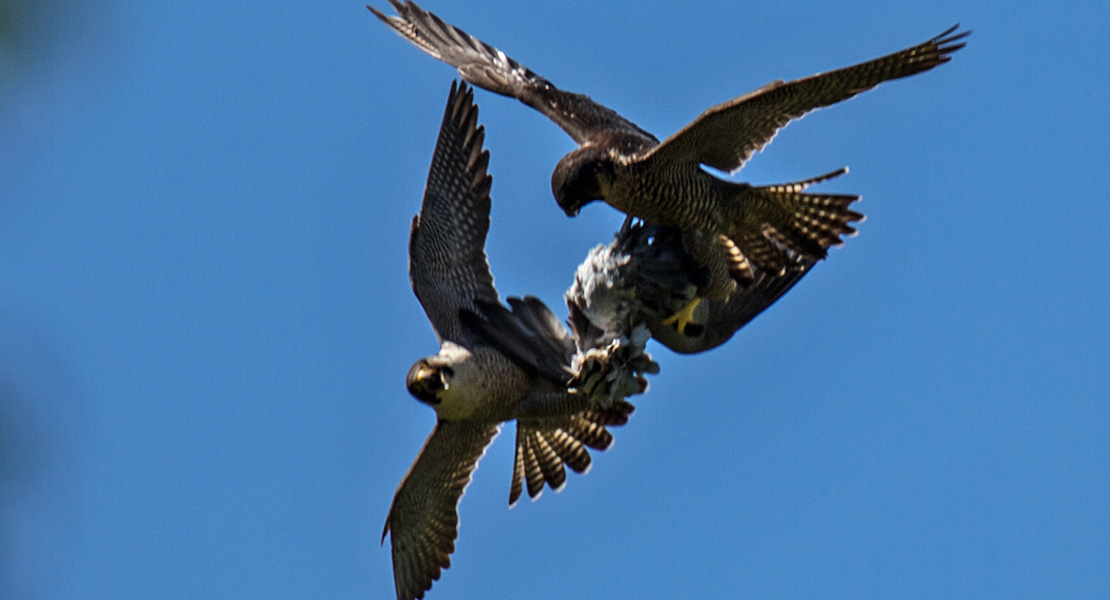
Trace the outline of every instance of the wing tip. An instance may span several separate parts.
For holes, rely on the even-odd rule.
[[[389,27],[399,33],[397,21],[403,21],[401,15],[404,5],[396,0],[388,0],[398,14],[398,16],[393,16],[387,15],[370,4],[365,5],[368,10]]]
[[[957,31],[961,24],[957,23],[940,34],[934,37],[929,43],[936,46],[936,51],[938,55],[937,64],[948,62],[951,60],[951,55],[967,45],[966,39],[970,36],[972,30]]]

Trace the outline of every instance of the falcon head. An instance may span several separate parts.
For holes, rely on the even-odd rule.
[[[433,407],[440,419],[455,420],[468,417],[483,400],[485,392],[482,382],[489,377],[480,363],[469,350],[450,341],[443,341],[439,354],[418,360],[410,369],[406,378],[407,389],[418,400]]]
[[[586,145],[568,154],[559,161],[552,175],[552,190],[558,204],[570,218],[576,216],[582,207],[592,201],[603,199],[614,178],[614,162],[608,151],[599,146]]]
[[[406,386],[408,390],[416,399],[429,405],[435,407],[442,401],[443,394],[448,390],[454,371],[450,365],[438,360],[441,357],[435,356],[417,361],[410,369],[406,378]]]

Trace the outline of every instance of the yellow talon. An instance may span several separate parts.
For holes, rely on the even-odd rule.
[[[694,313],[702,298],[696,297],[681,309],[662,321],[661,324],[666,325],[675,325],[675,329],[682,335],[686,335],[686,329],[694,319]]]

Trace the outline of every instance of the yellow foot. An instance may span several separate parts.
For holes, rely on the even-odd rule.
[[[701,298],[696,297],[688,303],[688,304],[671,316],[663,320],[660,324],[667,325],[674,325],[676,330],[683,335],[688,335],[686,329],[694,319],[694,311],[701,302]]]

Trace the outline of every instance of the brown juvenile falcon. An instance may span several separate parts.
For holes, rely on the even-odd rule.
[[[569,389],[574,344],[563,325],[540,300],[509,298],[510,310],[499,303],[484,248],[489,225],[491,177],[487,174],[488,152],[482,149],[484,130],[479,126],[471,88],[453,83],[431,166],[420,213],[414,217],[410,239],[410,281],[442,345],[438,354],[415,362],[405,381],[412,396],[436,409],[436,426],[396,491],[381,538],[390,533],[396,593],[399,599],[421,598],[449,564],[457,534],[458,504],[477,464],[505,421],[517,419],[517,441],[510,504],[519,497],[526,481],[530,497],[537,497],[545,483],[558,490],[566,483],[565,465],[580,473],[592,463],[587,448],[606,449],[613,440],[605,426],[625,424],[634,407],[621,399],[600,410],[583,410],[590,402]],[[511,352],[504,352],[488,340],[492,337]]]
[[[500,51],[411,3],[390,0],[399,16],[387,16],[372,7],[368,7],[382,22],[426,53],[455,67],[465,80],[493,92],[516,98],[548,116],[580,145],[560,160],[553,171],[552,186],[557,203],[571,217],[587,203],[600,199],[626,213],[652,223],[680,228],[688,252],[714,273],[713,282],[702,295],[724,301],[735,287],[730,278],[747,284],[757,277],[752,266],[777,276],[799,264],[791,255],[810,261],[822,259],[862,215],[847,208],[859,197],[850,195],[805,193],[806,187],[844,173],[846,168],[804,181],[781,185],[757,186],[725,180],[706,172],[702,164],[728,173],[738,170],[754,152],[763,148],[783,126],[813,110],[840,102],[883,82],[919,73],[948,61],[970,32],[956,33],[957,25],[921,44],[868,62],[788,82],[776,81],[711,108],[663,142],[610,109],[584,95],[563,91]]]

